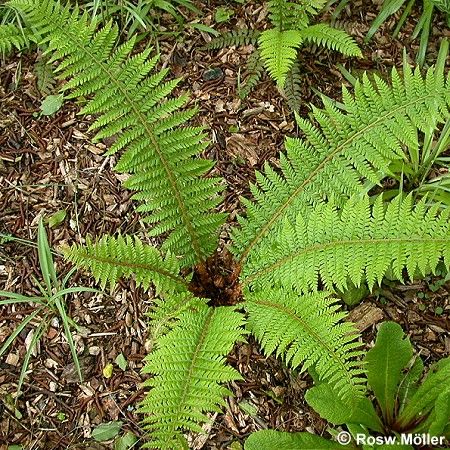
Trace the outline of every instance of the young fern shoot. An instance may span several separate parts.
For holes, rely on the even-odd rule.
[[[309,25],[311,17],[317,14],[326,2],[322,0],[291,1],[285,0],[269,0],[268,4],[270,21],[274,27],[262,32],[258,42],[261,55],[267,70],[280,88],[284,87],[287,75],[297,59],[297,50],[305,43],[312,43],[338,51],[348,56],[362,56],[360,49],[355,42],[345,31],[336,29],[325,24]]]

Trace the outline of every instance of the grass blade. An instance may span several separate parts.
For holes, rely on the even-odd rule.
[[[22,321],[5,341],[0,349],[0,355],[1,357],[15,339],[22,331],[37,315],[41,310],[43,308],[39,308],[29,315],[24,319]]]
[[[41,270],[43,277],[49,293],[51,296],[52,289],[52,285],[57,287],[58,283],[57,278],[49,245],[46,232],[41,218],[39,222],[38,229],[38,237],[37,241],[38,245],[38,253]]]
[[[81,371],[81,369],[76,350],[76,348],[70,329],[69,322],[69,318],[66,313],[65,308],[60,299],[58,297],[55,303],[58,310],[63,323],[64,330],[67,341],[69,345],[72,356],[74,363],[80,382],[83,382],[83,377]]]
[[[38,326],[34,332],[33,336],[27,351],[26,352],[22,366],[18,382],[17,394],[16,401],[16,405],[20,395],[22,386],[25,378],[30,359],[34,348],[36,344],[40,339],[46,329],[47,325],[45,318]]]

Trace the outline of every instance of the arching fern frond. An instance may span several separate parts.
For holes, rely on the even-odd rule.
[[[64,7],[52,0],[12,0],[10,4],[22,11],[29,24],[37,29],[48,47],[47,53],[52,55],[51,61],[61,60],[58,69],[61,78],[70,80],[63,87],[73,97],[92,97],[81,113],[92,114],[98,116],[91,128],[98,130],[97,139],[116,137],[115,143],[108,153],[124,151],[118,165],[119,170],[132,174],[125,185],[138,192],[135,198],[143,202],[141,210],[150,213],[146,220],[155,225],[152,235],[169,234],[162,247],[183,258],[182,265],[187,266],[203,261],[215,248],[218,227],[224,222],[224,215],[211,212],[220,202],[219,193],[222,189],[216,178],[203,178],[214,164],[208,160],[195,158],[207,147],[202,129],[183,126],[195,113],[196,109],[183,109],[188,99],[186,95],[167,99],[180,80],[164,81],[168,70],[153,71],[158,61],[158,57],[149,58],[149,48],[133,56],[134,38],[115,49],[118,38],[118,29],[110,23],[98,31],[85,14],[81,16],[77,8]]]
[[[100,240],[93,242],[88,238],[85,245],[74,245],[69,248],[64,248],[63,252],[66,258],[71,261],[79,268],[88,268],[103,290],[108,283],[112,289],[119,279],[123,277],[134,277],[137,285],[148,289],[150,285],[154,284],[158,293],[163,292],[179,292],[187,289],[187,283],[179,276],[180,267],[177,258],[169,254],[163,257],[158,249],[144,243],[136,237],[126,236],[115,237],[104,235]]]
[[[261,56],[265,64],[267,70],[281,88],[284,84],[288,73],[297,56],[297,50],[303,41],[299,30],[293,30],[281,31],[277,29],[270,29],[263,32],[259,38],[259,48]]]
[[[298,117],[298,124],[304,135],[303,139],[287,138],[286,143],[287,154],[280,157],[281,174],[277,173],[267,163],[264,173],[257,173],[257,185],[251,186],[254,202],[246,201],[247,217],[238,219],[241,227],[233,232],[234,252],[243,263],[251,252],[277,227],[287,215],[293,223],[299,211],[306,214],[311,204],[330,196],[336,197],[340,202],[349,197],[360,192],[365,178],[377,183],[389,172],[389,163],[405,158],[402,146],[411,144],[415,149],[418,145],[418,131],[433,131],[437,125],[450,117],[450,76],[446,80],[441,70],[429,69],[424,79],[418,70],[414,72],[406,65],[402,77],[393,69],[391,86],[377,76],[372,82],[366,76],[356,85],[354,96],[343,88],[343,101],[346,112],[339,110],[330,102],[324,100],[325,108],[312,110],[317,125]]]
[[[356,56],[361,57],[362,55],[361,51],[352,37],[347,32],[332,27],[326,24],[316,24],[318,25],[313,25],[299,31],[305,43],[310,42],[339,52],[347,56]]]
[[[354,326],[348,322],[341,322],[346,314],[338,311],[339,307],[336,299],[328,298],[328,293],[322,292],[300,296],[289,289],[269,289],[254,294],[250,293],[246,296],[245,308],[248,312],[248,326],[260,343],[266,354],[275,353],[277,357],[281,355],[288,365],[294,369],[302,365],[302,371],[313,366],[322,380],[327,380],[336,387],[336,391],[341,397],[349,400],[358,398],[364,390],[364,379],[361,364],[357,359],[363,352],[356,349],[362,345],[356,341],[358,335]]]
[[[392,268],[393,275],[402,281],[405,268],[412,280],[417,269],[424,275],[434,271],[439,261],[443,258],[445,265],[450,267],[450,212],[448,208],[439,213],[439,205],[434,205],[431,209],[426,209],[426,199],[422,200],[412,209],[412,196],[402,200],[400,195],[385,208],[380,195],[371,208],[368,196],[361,199],[350,199],[341,211],[331,204],[318,205],[305,220],[300,214],[295,223],[285,219],[283,227],[275,233],[247,260],[242,276],[244,284],[263,289],[273,286],[295,287],[299,292],[316,291],[320,280],[327,290],[345,290],[349,279],[357,287],[365,280],[371,290],[376,282],[380,284],[388,269]]]
[[[243,336],[243,315],[228,307],[210,308],[204,304],[193,310],[187,310],[181,314],[172,329],[158,340],[157,349],[146,357],[143,371],[154,376],[144,383],[151,389],[141,404],[140,411],[145,414],[144,427],[149,433],[149,443],[143,446],[147,448],[168,449],[177,450],[188,447],[181,430],[202,431],[200,424],[209,421],[206,412],[219,411],[224,402],[223,397],[230,395],[230,391],[221,384],[242,378],[236,370],[224,364],[226,355],[230,352],[234,343]]]
[[[249,29],[239,29],[224,33],[212,39],[209,43],[202,47],[204,49],[221,49],[226,47],[256,44],[261,32],[257,30]]]

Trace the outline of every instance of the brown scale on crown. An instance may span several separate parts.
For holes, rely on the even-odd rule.
[[[189,289],[195,296],[210,299],[209,304],[212,306],[232,306],[242,301],[242,293],[239,281],[240,267],[234,259],[229,251],[223,250],[220,254],[216,252],[203,263],[195,267],[192,279],[190,283]]]

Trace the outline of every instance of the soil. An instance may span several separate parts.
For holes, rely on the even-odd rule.
[[[30,295],[39,295],[34,278],[41,279],[35,245],[38,216],[48,217],[64,209],[65,219],[49,231],[52,248],[75,242],[88,235],[99,236],[105,233],[131,233],[145,239],[145,227],[135,209],[130,192],[120,186],[124,177],[112,171],[116,158],[102,156],[109,142],[92,144],[89,126],[93,117],[76,115],[80,106],[70,100],[53,116],[42,116],[39,109],[43,95],[38,89],[34,65],[40,55],[33,51],[7,57],[0,70],[0,289]],[[28,449],[113,449],[112,443],[96,443],[91,437],[92,430],[101,423],[119,420],[123,422],[122,429],[143,437],[136,406],[143,396],[141,384],[146,377],[139,372],[148,346],[145,314],[152,303],[152,292],[145,292],[127,280],[111,292],[74,294],[67,305],[69,315],[81,326],[74,336],[84,375],[83,384],[78,381],[61,323],[54,319],[32,355],[22,394],[14,408],[14,397],[24,355],[32,335],[32,327],[25,328],[5,356],[0,359],[0,450],[17,443]],[[200,111],[195,120],[207,127],[212,143],[204,155],[218,162],[212,172],[224,178],[227,188],[220,209],[230,214],[221,234],[219,250],[193,278],[192,291],[212,299],[213,304],[233,304],[239,301],[240,291],[236,281],[237,270],[227,252],[230,229],[243,209],[239,196],[250,197],[249,184],[267,161],[276,166],[285,136],[297,133],[293,115],[271,79],[265,76],[246,100],[240,100],[236,89],[238,75],[253,47],[249,46],[213,51],[200,49],[210,38],[206,33],[188,29],[181,38],[163,37],[158,40],[163,63],[176,76],[184,76],[179,91],[189,90]],[[229,384],[234,396],[229,398],[223,413],[211,415],[212,423],[205,427],[205,435],[191,437],[191,448],[198,449],[236,449],[252,431],[267,428],[289,431],[309,431],[328,437],[327,424],[304,402],[304,392],[312,383],[307,374],[288,370],[278,359],[263,356],[256,341],[236,344],[228,359],[245,380]],[[417,43],[408,39],[420,15],[420,9],[415,9],[396,40],[390,34],[396,19],[389,19],[368,45],[362,41],[380,7],[375,3],[356,0],[343,11],[338,21],[360,44],[364,54],[362,59],[349,59],[329,51],[312,47],[301,53],[302,78],[300,115],[308,116],[311,104],[321,106],[319,92],[339,100],[342,83],[349,85],[337,67],[340,62],[356,76],[365,70],[385,75],[394,67],[401,67],[404,45],[411,56],[417,51]],[[377,324],[387,319],[400,323],[427,365],[450,354],[450,285],[430,277],[407,285],[387,284],[352,309],[350,316],[360,328],[367,346],[373,345]],[[215,27],[221,32],[243,26],[262,29],[267,25],[265,9],[256,1],[231,4],[235,12],[230,21]],[[0,307],[0,342],[4,341],[23,318],[35,310],[35,305]],[[442,15],[436,13],[429,42],[428,61],[436,59],[440,37],[449,33]],[[228,2],[213,0],[197,5],[203,12],[202,23],[213,26],[215,10]],[[70,279],[70,286],[97,286],[89,275],[77,271]],[[56,254],[55,258],[60,276],[67,274],[71,266]],[[129,365],[122,371],[114,361],[121,352]],[[106,378],[102,370],[110,363],[114,364],[112,375]],[[211,69],[215,69],[216,79],[209,80]],[[325,12],[322,19],[330,21],[330,12]],[[57,93],[57,84],[50,93]]]

